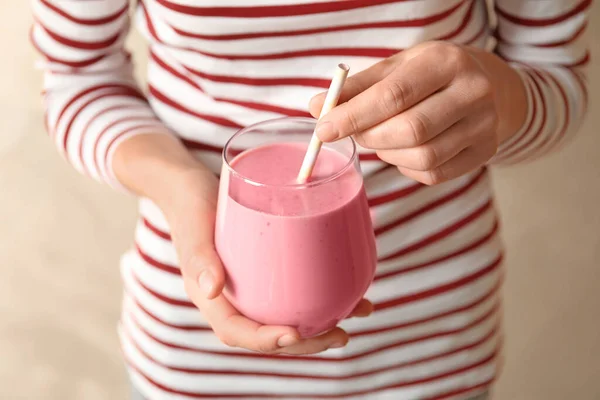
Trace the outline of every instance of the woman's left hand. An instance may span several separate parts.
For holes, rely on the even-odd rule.
[[[498,102],[496,81],[516,86],[513,101],[522,103],[527,100],[519,75],[495,55],[445,42],[427,42],[397,54],[349,78],[345,84],[339,105],[322,118],[317,127],[317,133],[322,141],[329,142],[351,135],[365,148],[375,150],[380,159],[397,167],[403,175],[428,185],[440,183],[458,177],[483,165],[495,155],[500,141],[513,134],[525,118],[524,112],[517,112],[517,120],[500,127],[503,131],[499,133],[499,116],[504,106]],[[310,107],[312,115],[318,115],[324,99],[324,93],[312,99]]]

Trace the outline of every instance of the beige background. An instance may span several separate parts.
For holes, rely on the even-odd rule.
[[[28,43],[29,10],[26,1],[0,0],[0,282],[0,399],[105,400],[126,399],[127,382],[120,357],[115,327],[120,305],[120,285],[117,266],[118,256],[130,244],[135,216],[135,200],[114,193],[77,174],[59,158],[43,130],[40,97],[41,75],[32,68],[35,57]],[[596,107],[575,143],[562,152],[534,164],[497,171],[496,180],[508,249],[508,275],[505,289],[506,339],[506,365],[495,397],[499,400],[595,400],[600,399],[600,144],[598,133],[600,116]],[[599,79],[593,79],[592,96],[597,99],[600,93]],[[600,23],[600,9],[596,7],[594,24]],[[133,37],[134,47],[143,50],[138,37]],[[137,50],[136,59],[142,66],[144,55]],[[592,25],[593,34],[599,38],[600,29]],[[600,64],[594,63],[594,73],[600,72]],[[594,54],[600,54],[598,43]]]

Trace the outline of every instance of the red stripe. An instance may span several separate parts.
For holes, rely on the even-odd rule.
[[[91,117],[83,128],[79,145],[79,158],[83,161],[83,147],[87,133],[91,124],[101,116],[109,112],[117,110],[139,109],[143,107],[140,105],[136,105],[118,104],[120,105],[112,106],[102,110]],[[85,164],[86,163],[82,163],[83,172],[87,172],[87,168]]]
[[[388,261],[405,255],[415,251],[420,250],[438,241],[443,239],[472,222],[476,220],[487,211],[492,208],[492,202],[490,198],[486,203],[479,207],[463,218],[449,226],[406,247],[396,251],[393,253],[379,258],[378,262]]]
[[[246,101],[227,99],[220,97],[215,97],[214,99],[222,102],[226,102],[247,108],[255,110],[276,113],[281,114],[285,116],[292,117],[301,117],[312,118],[312,115],[307,111],[293,109],[284,107],[261,103]]]
[[[152,224],[148,219],[142,217],[142,221],[145,227],[146,227],[156,235],[166,240],[171,240],[171,236],[170,234],[166,232],[161,230]]]
[[[476,0],[470,0],[470,4],[468,8],[460,25],[453,31],[436,39],[437,40],[447,41],[457,36],[465,30],[472,18],[474,9],[477,2]],[[463,5],[465,3],[461,1],[461,4],[457,5],[457,8]],[[442,19],[451,16],[449,14]]]
[[[418,182],[411,185],[383,195],[372,197],[368,200],[369,207],[373,207],[393,201],[409,195],[414,193],[419,190],[428,187]]]
[[[40,21],[36,21],[38,26],[44,30],[53,40],[66,46],[78,49],[85,50],[100,50],[105,49],[116,43],[122,33],[117,33],[117,34],[106,39],[102,41],[87,42],[83,41],[74,40],[63,36],[53,31],[47,27],[42,23]]]
[[[163,69],[172,75],[184,81],[201,92],[203,93],[205,92],[200,85],[193,80],[189,77],[182,73],[178,71],[163,60],[153,51],[150,51],[149,58]]]
[[[247,33],[229,34],[220,34],[214,35],[189,32],[172,26],[175,32],[183,36],[197,39],[226,41],[227,40],[242,40],[260,38],[285,37],[318,34],[344,31],[368,29],[403,28],[404,27],[424,27],[448,18],[464,4],[466,0],[462,0],[454,6],[449,9],[442,12],[425,17],[405,20],[365,23],[323,27],[297,30],[283,31],[267,31]],[[461,26],[467,26],[467,17]],[[469,17],[470,16],[472,8],[473,2],[468,12]],[[440,38],[440,40],[446,40],[446,38]]]
[[[379,334],[395,330],[404,329],[408,327],[420,325],[471,310],[482,304],[496,294],[502,285],[503,280],[501,277],[489,292],[469,303],[463,306],[447,311],[430,316],[421,318],[419,319],[388,326],[371,329],[367,329],[360,331],[348,332],[351,338]]]
[[[513,23],[531,27],[541,27],[553,25],[560,23],[587,10],[592,3],[592,0],[583,0],[573,9],[561,15],[551,18],[540,19],[524,18],[507,12],[503,10],[497,5],[495,7],[497,13],[505,19]]]
[[[158,261],[148,255],[142,251],[141,247],[135,242],[135,248],[142,259],[148,264],[162,271],[179,276],[181,276],[181,271],[178,267],[174,266],[164,263]]]
[[[205,151],[213,153],[222,153],[224,148],[220,147],[211,145],[199,142],[192,139],[180,138],[185,147],[191,150],[201,151]]]
[[[168,97],[157,89],[156,87],[151,84],[149,86],[149,92],[155,99],[180,111],[220,126],[230,128],[241,129],[242,126],[228,119],[221,117],[205,114],[200,113],[192,110],[184,106],[180,103]]]
[[[205,73],[186,66],[182,66],[188,71],[194,75],[207,80],[222,83],[230,83],[253,86],[292,86],[315,87],[323,89],[328,89],[331,80],[327,79],[307,78],[297,77],[299,78],[259,78],[217,75]]]
[[[466,184],[443,196],[433,201],[414,211],[407,214],[392,222],[377,228],[374,231],[376,236],[378,236],[393,229],[397,228],[415,218],[438,208],[445,204],[454,200],[466,193],[480,182],[483,176],[485,176],[486,168],[481,168],[479,172]]]
[[[374,304],[374,309],[377,311],[398,306],[436,296],[459,288],[475,281],[489,274],[498,269],[502,262],[503,257],[500,255],[492,263],[471,274],[452,282],[419,292],[408,295],[395,298],[387,301]]]
[[[138,5],[142,11],[142,13],[146,22],[147,27],[150,34],[157,42],[162,43],[164,42],[159,38],[159,37],[157,32],[151,19],[144,2],[143,0],[136,0],[138,1]]]
[[[318,57],[323,56],[332,57],[336,56],[341,57],[357,57],[388,58],[404,50],[400,48],[371,48],[349,47],[347,48],[327,48],[290,51],[278,53],[254,54],[222,54],[205,52],[189,48],[185,50],[198,53],[208,57],[231,60],[277,60],[293,58],[312,57]]]
[[[161,5],[171,10],[188,15],[207,17],[248,18],[283,17],[329,13],[352,10],[407,1],[405,0],[350,0],[286,5],[268,6],[264,5],[244,7],[203,7],[184,5],[173,2],[169,0],[155,0]]]
[[[35,39],[33,34],[34,30],[34,26],[32,25],[29,35],[30,37],[30,41],[37,51],[46,58],[49,62],[61,64],[65,65],[72,68],[83,68],[95,64],[107,56],[104,54],[94,57],[87,59],[77,61],[73,61],[61,59],[52,56],[45,52],[38,44]]]
[[[578,61],[576,61],[573,63],[565,65],[564,66],[568,68],[575,68],[584,66],[588,65],[591,59],[590,51],[586,50],[584,57]]]
[[[462,388],[434,395],[434,396],[421,399],[422,400],[443,400],[450,399],[463,394],[472,394],[473,396],[477,395],[477,391],[481,394],[480,390],[483,391],[490,388],[496,379],[499,374],[497,373],[495,377],[489,379],[482,383],[470,386],[462,387]]]
[[[151,289],[142,282],[136,274],[133,271],[131,274],[134,280],[149,294],[153,297],[161,301],[170,305],[182,307],[189,308],[197,309],[197,307],[192,303],[186,300],[179,300],[168,297],[161,294]]]
[[[494,238],[499,228],[499,222],[496,220],[491,230],[482,237],[467,245],[443,256],[429,260],[425,262],[402,267],[397,270],[390,271],[386,273],[376,275],[375,281],[387,279],[403,274],[411,272],[445,262],[465,254],[481,246]]]
[[[120,17],[127,12],[128,8],[128,4],[126,4],[119,10],[114,13],[102,18],[88,19],[80,18],[76,17],[53,4],[46,0],[39,0],[41,4],[48,8],[52,10],[63,17],[71,21],[79,24],[92,26],[101,25],[107,24],[114,21]]]
[[[381,161],[377,154],[375,153],[359,153],[358,156],[359,160],[362,161]]]
[[[74,113],[71,117],[68,123],[66,128],[65,133],[63,140],[63,147],[66,151],[71,128],[78,115],[87,107],[98,100],[110,97],[119,96],[124,96],[133,97],[144,100],[144,97],[136,90],[132,88],[128,87],[115,87],[114,90],[109,91],[98,95],[92,98],[79,107]]]
[[[169,365],[162,362],[153,357],[147,352],[137,343],[128,329],[124,328],[125,332],[133,346],[148,360],[162,367],[173,371],[182,372],[190,374],[209,375],[255,376],[279,378],[302,379],[306,379],[326,381],[340,381],[355,379],[410,367],[445,358],[456,354],[474,349],[486,343],[495,335],[498,330],[494,328],[482,338],[463,346],[430,356],[420,358],[410,361],[397,363],[392,365],[363,372],[341,375],[322,375],[295,373],[285,373],[273,371],[240,370],[207,368],[186,368]]]
[[[203,332],[212,331],[212,328],[205,324],[176,324],[168,322],[160,318],[151,312],[140,303],[128,289],[129,297],[131,300],[140,311],[151,319],[158,323],[162,325],[173,329],[191,332]]]

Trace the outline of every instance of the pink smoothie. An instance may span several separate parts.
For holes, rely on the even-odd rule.
[[[222,176],[216,232],[216,244],[228,275],[226,294],[234,306],[244,315],[263,324],[295,326],[305,338],[312,336],[332,328],[350,313],[372,282],[376,260],[375,244],[367,201],[359,171],[350,165],[348,157],[328,148],[321,151],[309,187],[293,186],[306,149],[306,145],[283,143],[258,147],[238,155],[231,164],[237,173],[264,186],[249,184],[225,168]]]

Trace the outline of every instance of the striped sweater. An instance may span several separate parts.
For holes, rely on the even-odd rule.
[[[220,167],[220,153],[226,140],[242,126],[279,116],[307,116],[307,100],[328,86],[332,66],[343,60],[356,72],[417,43],[429,40],[442,40],[491,49],[511,63],[525,82],[528,100],[527,120],[519,132],[501,146],[492,164],[509,164],[531,160],[559,147],[577,130],[587,106],[586,66],[589,59],[586,37],[588,0],[497,0],[491,5],[482,0],[138,0],[134,19],[149,43],[148,87],[144,94],[133,80],[131,58],[124,46],[130,23],[128,0],[33,0],[34,23],[30,38],[44,58],[46,127],[59,152],[80,172],[119,188],[110,164],[117,145],[131,136],[146,132],[176,134],[195,155],[216,172]],[[121,268],[125,292],[120,329],[123,352],[134,384],[148,399],[239,398],[351,398],[409,400],[468,398],[488,388],[497,377],[502,343],[499,290],[502,280],[502,247],[487,167],[431,188],[412,181],[378,160],[376,155],[362,148],[360,156],[377,240],[379,261],[375,280],[367,295],[376,307],[371,318],[346,320],[342,324],[352,337],[349,346],[309,357],[265,356],[222,346],[185,294],[166,219],[149,199],[140,199],[134,247],[122,257]]]

